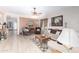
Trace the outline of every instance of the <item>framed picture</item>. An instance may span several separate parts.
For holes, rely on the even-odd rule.
[[[51,26],[63,26],[63,15],[59,15],[61,16],[56,16],[51,18]]]

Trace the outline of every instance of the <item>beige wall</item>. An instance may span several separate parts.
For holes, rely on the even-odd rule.
[[[46,16],[49,18],[49,22],[48,26],[53,28],[51,25],[51,17],[60,16],[58,15],[63,15],[63,26],[64,24],[63,28],[65,26],[65,22],[67,22],[67,27],[70,28],[71,28],[79,32],[79,7],[68,7],[63,9],[62,9],[55,11],[57,12],[52,12],[48,15]],[[62,27],[57,27],[60,28]]]
[[[25,27],[29,27],[30,24],[34,25],[33,26],[33,28],[38,27],[40,24],[39,20],[27,18],[25,17],[21,17],[19,18],[20,22],[19,20],[20,32],[22,28]]]
[[[0,11],[0,23],[2,24],[4,21],[4,13]]]
[[[27,27],[27,25],[28,19],[23,17],[20,17],[20,24],[19,22],[20,26],[21,27]]]
[[[78,34],[79,32],[79,7],[69,7],[64,9],[58,10],[58,11],[53,13],[51,12],[52,13],[48,15],[49,20],[48,27],[49,27],[53,28],[51,25],[51,17],[58,16],[59,15],[63,15],[63,26],[64,24],[63,29],[65,25],[65,22],[67,22],[67,27],[75,30],[75,32],[76,30]],[[73,41],[72,45],[73,44],[76,42],[79,42],[79,39],[73,39],[75,40],[71,39],[70,41],[72,42]],[[76,43],[75,47],[79,47],[79,43]],[[65,44],[65,40],[63,38],[64,42]],[[62,28],[60,27],[58,27],[58,28]],[[55,26],[54,29],[55,28],[56,28]],[[66,39],[66,41],[67,41],[67,40]],[[69,43],[70,43],[70,42],[69,41]]]

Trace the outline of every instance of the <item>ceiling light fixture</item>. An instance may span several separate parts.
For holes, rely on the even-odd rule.
[[[33,13],[32,18],[34,19],[38,19],[39,17],[42,13],[41,12],[37,12],[36,8],[33,8],[33,10],[32,15]]]
[[[38,15],[43,14],[41,12],[37,12],[35,7],[34,9],[33,7],[33,15]]]

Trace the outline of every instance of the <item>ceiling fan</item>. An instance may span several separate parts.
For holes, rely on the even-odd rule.
[[[35,7],[34,9],[33,7],[33,13],[32,11],[33,15],[38,15],[43,14],[41,12],[37,12]]]

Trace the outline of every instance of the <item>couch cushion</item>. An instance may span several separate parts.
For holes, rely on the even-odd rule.
[[[49,41],[48,42],[48,47],[52,48],[50,49],[55,49],[64,53],[65,52],[69,52],[69,50],[65,47],[62,45],[60,45],[55,42],[51,40]]]

